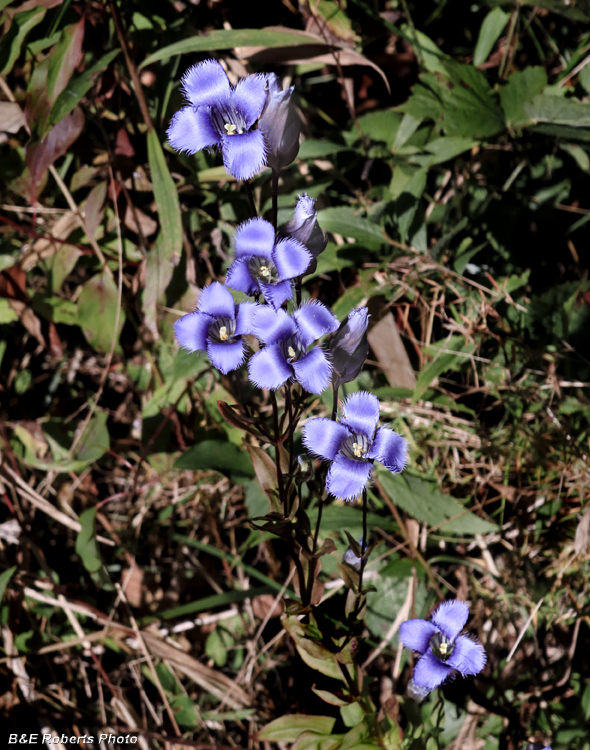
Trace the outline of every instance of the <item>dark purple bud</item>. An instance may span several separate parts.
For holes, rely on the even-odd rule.
[[[368,355],[367,329],[369,316],[367,307],[354,308],[349,314],[347,320],[342,323],[330,342],[329,349],[333,370],[332,381],[335,388],[352,381],[357,377]]]
[[[259,130],[263,133],[267,148],[267,164],[277,173],[294,161],[299,149],[300,120],[291,99],[294,88],[292,86],[282,91],[277,74],[271,73],[266,75],[267,98],[266,103],[259,120]]]
[[[280,231],[281,236],[293,238],[302,243],[306,248],[313,258],[306,272],[313,273],[317,266],[316,258],[323,252],[327,244],[327,238],[317,222],[316,200],[304,193],[299,196],[292,219],[283,226]]]

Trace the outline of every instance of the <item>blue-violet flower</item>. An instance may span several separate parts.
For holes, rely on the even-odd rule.
[[[261,388],[275,390],[294,378],[308,392],[319,394],[329,385],[331,366],[322,349],[317,346],[308,351],[309,346],[324,334],[332,332],[338,327],[338,320],[321,302],[313,301],[301,305],[291,316],[282,309],[274,310],[267,306],[259,306],[254,317],[254,333],[265,345],[261,350],[252,356],[249,363],[249,376],[251,381]]]
[[[224,374],[240,367],[245,358],[246,348],[241,336],[253,332],[252,321],[257,305],[250,303],[236,303],[228,289],[218,282],[214,282],[202,290],[196,311],[183,316],[174,323],[176,337],[180,346],[192,352],[199,351],[206,351],[213,365]]]
[[[329,493],[335,497],[350,500],[356,499],[366,487],[369,480],[374,460],[379,460],[392,474],[400,473],[406,466],[408,449],[406,440],[394,431],[385,427],[377,428],[380,411],[377,397],[367,392],[359,392],[351,394],[343,405],[341,418],[339,422],[320,417],[313,418],[305,425],[303,433],[303,443],[311,453],[331,463],[326,480],[326,486]]]
[[[249,76],[241,80],[233,87],[221,65],[215,60],[209,59],[189,68],[182,79],[182,88],[188,103],[173,116],[167,134],[171,145],[178,150],[192,155],[203,149],[214,147],[221,149],[226,170],[239,180],[247,180],[260,171],[266,165],[266,146],[263,134],[255,125],[267,100],[265,76]]]
[[[462,676],[478,674],[486,665],[486,655],[482,645],[466,636],[459,635],[466,623],[469,613],[468,604],[457,600],[442,602],[432,616],[431,620],[413,619],[406,621],[400,626],[400,641],[407,647],[421,655],[415,666],[412,678],[414,684],[418,689],[430,691],[442,684],[456,669]]]
[[[309,264],[311,257],[302,244],[291,238],[287,238],[276,241],[274,229],[270,223],[261,218],[255,218],[243,223],[237,228],[235,242],[235,260],[228,270],[226,277],[226,285],[250,295],[263,293],[265,300],[276,310],[294,294],[291,280],[303,274]]]
[[[267,164],[277,173],[293,162],[299,150],[300,120],[291,100],[294,89],[293,85],[283,91],[276,73],[266,74],[267,99],[259,121],[259,129],[264,135],[267,148]]]

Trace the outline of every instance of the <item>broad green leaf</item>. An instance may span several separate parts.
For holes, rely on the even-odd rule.
[[[107,412],[97,410],[85,429],[75,449],[74,456],[77,460],[87,463],[93,463],[101,458],[110,448],[110,439],[107,424],[108,415]]]
[[[49,65],[47,77],[47,93],[49,101],[53,104],[59,95],[65,88],[81,58],[82,52],[82,44],[84,37],[84,18],[77,23],[67,27],[62,32],[60,40],[52,49],[49,55]]]
[[[240,477],[254,477],[254,472],[248,453],[231,444],[213,440],[205,440],[193,446],[186,451],[176,460],[174,467],[178,469],[205,470],[213,470],[221,472],[227,476]]]
[[[567,99],[539,93],[529,104],[525,104],[525,112],[533,123],[549,123],[574,127],[586,128],[590,127],[590,104],[581,102],[574,99]]]
[[[448,136],[462,136],[470,138],[488,138],[504,130],[505,124],[502,110],[499,107],[483,73],[472,66],[449,60],[444,67],[446,82],[441,85],[441,95],[443,114],[442,126]]]
[[[95,526],[96,507],[85,510],[79,517],[81,528],[76,540],[75,547],[76,552],[80,557],[84,566],[89,573],[96,573],[102,568],[102,563],[96,539]]]
[[[448,370],[458,370],[469,358],[475,347],[474,342],[466,342],[464,337],[456,335],[425,348],[428,354],[433,357],[432,361],[425,366],[418,376],[413,398],[413,402],[417,401],[435,379]]]
[[[198,715],[194,701],[186,694],[181,694],[174,697],[170,703],[172,710],[179,725],[191,729],[195,729],[202,723]]]
[[[434,165],[447,161],[472,148],[476,145],[476,141],[470,138],[456,137],[441,137],[428,142],[424,148],[428,152],[434,155],[430,164]]]
[[[33,10],[17,13],[13,18],[8,32],[4,35],[0,41],[0,76],[8,73],[13,67],[20,54],[21,48],[29,31],[39,24],[43,19],[45,15],[46,9],[42,8],[34,8]]]
[[[12,577],[17,569],[15,565],[3,571],[0,575],[0,602],[4,595],[4,593],[9,582]]]
[[[295,742],[301,733],[305,731],[310,731],[320,734],[330,734],[336,721],[335,718],[324,716],[318,716],[303,714],[293,714],[281,717],[271,722],[258,733],[258,740],[270,742]]]
[[[457,499],[440,491],[433,483],[425,481],[408,473],[394,475],[385,469],[378,468],[377,473],[378,479],[392,501],[411,516],[431,527],[436,527],[436,532],[442,534],[474,535],[490,533],[497,530],[497,525],[476,515],[470,511]]]
[[[339,206],[324,209],[318,212],[318,221],[321,227],[326,231],[339,234],[345,237],[351,237],[359,243],[370,249],[376,249],[386,242],[382,229],[377,225],[365,218],[355,214],[353,207]]]
[[[370,137],[373,141],[385,143],[391,149],[403,118],[402,114],[394,109],[370,112],[358,118],[358,124],[361,130],[364,135]],[[301,145],[305,146],[306,141]]]
[[[114,280],[104,269],[102,272],[94,276],[83,286],[78,302],[78,321],[87,340],[98,352],[109,353],[114,337],[117,343],[115,349],[116,353],[121,350],[118,341],[125,318],[125,313],[121,308],[118,328],[115,332],[118,301],[118,291]]]
[[[473,65],[477,67],[486,61],[495,44],[508,22],[510,16],[497,6],[491,10],[486,16],[481,26],[473,57]]]
[[[160,60],[166,60],[175,55],[179,55],[205,51],[228,49],[244,46],[264,47],[268,48],[297,46],[313,44],[323,46],[316,36],[299,33],[290,33],[285,30],[276,31],[269,29],[241,29],[237,30],[215,30],[206,35],[193,36],[162,48],[145,59],[139,67],[142,68]],[[325,46],[330,47],[326,42]]]
[[[407,561],[398,561],[381,569],[378,576],[370,581],[377,590],[367,593],[367,609],[366,620],[367,626],[374,637],[380,640],[386,636],[391,627],[408,594],[408,589],[412,573],[411,566],[407,565]],[[422,581],[418,581],[415,599],[416,608],[420,609],[425,604],[427,593],[426,587]],[[396,645],[398,640],[396,635],[392,641],[392,645]]]
[[[74,80],[70,80],[67,86],[59,95],[52,106],[49,119],[52,124],[57,123],[75,107],[92,86],[96,76],[105,69],[119,53],[120,49],[117,48],[108,52],[103,56],[92,66]]]
[[[314,139],[306,139],[301,143],[298,158],[303,159],[322,159],[333,154],[351,150],[350,147],[340,144],[322,140]],[[199,172],[199,179],[201,179],[200,174]]]
[[[330,733],[329,735],[319,734],[312,731],[304,731],[297,739],[295,743],[290,746],[290,750],[337,750],[340,745],[340,741],[344,735],[334,734]]]
[[[296,617],[282,617],[283,626],[293,639],[297,650],[303,661],[311,668],[327,676],[337,680],[344,681],[344,677],[335,655],[319,642],[307,636],[307,626],[303,625]],[[346,649],[338,654],[341,660]]]
[[[525,105],[532,102],[535,97],[547,86],[547,75],[545,69],[539,66],[529,66],[520,71],[514,72],[509,78],[507,83],[500,91],[500,97],[507,124],[511,127],[517,127],[527,124],[531,119],[525,111]]]
[[[358,702],[344,704],[340,709],[342,720],[345,726],[349,728],[356,726],[363,720],[365,713]]]

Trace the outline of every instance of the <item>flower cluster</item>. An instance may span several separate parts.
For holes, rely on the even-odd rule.
[[[304,275],[315,270],[319,254],[325,249],[327,240],[318,223],[315,200],[304,193],[299,198],[292,219],[277,232],[274,225],[257,216],[236,227],[235,257],[227,272],[225,286],[216,281],[203,290],[196,310],[175,322],[175,334],[180,345],[192,352],[207,352],[212,364],[225,374],[239,368],[248,359],[249,378],[257,387],[274,390],[296,381],[307,392],[320,395],[332,381],[335,391],[358,376],[368,353],[367,335],[368,309],[354,309],[342,325],[320,301],[306,302],[290,312],[284,309]],[[293,87],[282,90],[275,74],[247,76],[233,87],[221,65],[216,60],[207,60],[189,69],[181,80],[187,104],[174,115],[167,133],[173,147],[191,154],[213,146],[221,151],[227,171],[240,180],[247,180],[267,165],[274,171],[273,186],[278,184],[276,175],[296,157],[299,146],[299,120],[291,101]],[[375,459],[396,474],[404,469],[407,459],[407,444],[404,438],[386,427],[378,428],[379,402],[371,393],[354,393],[344,404],[340,421],[315,417],[304,427],[303,442],[311,454],[330,462],[326,482],[329,494],[352,501],[366,489]],[[251,302],[236,303],[228,287],[254,298]],[[320,338],[334,333],[327,351],[317,345]],[[251,355],[246,336],[259,340]]]
[[[468,605],[464,602],[453,600],[442,603],[434,613],[429,621],[421,619],[412,619],[404,622],[400,627],[400,641],[407,647],[420,654],[409,687],[409,694],[421,701],[430,692],[441,684],[455,671],[459,672],[462,676],[478,674],[486,665],[486,655],[482,646],[467,636],[460,635],[466,623],[469,613]]]
[[[222,66],[215,60],[209,59],[190,68],[181,80],[187,104],[174,115],[167,132],[170,143],[176,150],[192,154],[207,148],[216,148],[221,151],[226,170],[239,180],[248,180],[268,165],[277,172],[294,160],[299,150],[299,119],[291,103],[292,87],[283,92],[275,74],[247,76],[232,87]]]

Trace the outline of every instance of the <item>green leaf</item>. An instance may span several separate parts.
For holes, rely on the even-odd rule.
[[[125,312],[121,309],[119,319],[118,330],[115,331],[118,301],[118,291],[115,282],[106,269],[92,277],[82,288],[78,303],[78,322],[88,342],[99,352],[106,353],[110,351],[112,343],[114,337],[117,342],[115,349],[116,353],[121,351],[118,341],[125,319]]]
[[[167,257],[177,256],[177,263],[180,256],[182,245],[182,227],[180,207],[176,186],[170,174],[157,132],[152,130],[147,134],[148,155],[154,194],[165,244]]]
[[[180,260],[182,247],[182,225],[180,208],[177,190],[168,168],[158,135],[154,129],[147,134],[148,154],[154,193],[161,229],[154,245],[148,255],[146,273],[146,283],[143,300],[144,309],[148,325],[154,333],[157,333],[156,315],[158,302],[168,286],[172,277],[174,269]]]
[[[17,569],[16,565],[4,570],[0,575],[0,602],[4,595],[7,585]]]
[[[508,22],[510,16],[498,7],[491,10],[486,16],[481,26],[473,57],[473,65],[477,67],[484,63],[487,59],[495,44]]]
[[[472,66],[449,60],[445,65],[446,82],[442,85],[440,94],[443,107],[443,118],[442,125],[447,135],[484,139],[497,134],[505,128],[503,113],[498,105],[483,73]]]
[[[65,88],[81,58],[82,46],[84,35],[84,18],[77,23],[63,29],[60,40],[52,49],[49,55],[49,65],[46,86],[46,91],[50,102],[54,103],[58,96]]]
[[[79,518],[81,529],[76,539],[75,548],[76,552],[80,557],[84,566],[89,573],[96,573],[102,568],[102,562],[96,539],[95,526],[96,507],[83,511]]]
[[[297,650],[303,661],[311,668],[327,676],[337,680],[344,681],[344,677],[335,655],[319,642],[308,636],[308,630],[309,626],[303,625],[295,616],[282,618],[283,626],[293,639]],[[341,661],[346,649],[338,654]]]
[[[367,219],[357,215],[352,207],[340,206],[323,209],[318,212],[318,221],[321,227],[326,231],[339,234],[345,237],[352,237],[360,244],[370,249],[377,249],[386,242],[382,229],[377,225]]]
[[[92,463],[101,458],[110,448],[110,440],[107,425],[108,416],[107,412],[97,410],[95,414],[86,427],[83,434],[78,443],[75,450],[75,458],[80,461]]]
[[[525,105],[531,102],[547,85],[547,75],[543,67],[537,66],[529,66],[521,71],[516,71],[509,77],[508,82],[500,91],[500,98],[507,124],[511,127],[518,127],[530,123],[530,118],[525,111]]]
[[[324,716],[316,716],[304,714],[293,714],[281,717],[271,722],[258,733],[258,740],[270,742],[295,742],[301,733],[305,731],[311,731],[317,734],[329,735],[331,733],[335,723],[335,718]]]
[[[389,565],[379,571],[379,575],[370,581],[375,585],[376,591],[371,591],[367,596],[367,609],[366,620],[367,626],[374,637],[380,640],[386,636],[391,627],[408,594],[408,585],[411,579],[411,567],[407,565],[405,561],[398,561],[393,565]],[[425,605],[427,594],[426,587],[422,581],[418,581],[415,599],[415,605],[418,610]],[[398,642],[397,636],[391,641],[394,645]]]
[[[43,8],[36,8],[32,10],[18,13],[13,18],[8,32],[4,35],[0,41],[0,76],[8,73],[13,67],[20,54],[21,48],[28,33],[32,29],[42,21],[47,10]]]
[[[539,94],[529,104],[525,104],[525,112],[533,123],[549,123],[568,126],[576,128],[590,128],[590,104],[545,94]]]
[[[349,728],[356,726],[363,720],[365,714],[361,706],[358,702],[354,702],[343,705],[340,709],[342,720],[345,726]]]
[[[299,33],[290,33],[286,30],[277,31],[270,29],[240,29],[238,30],[215,30],[206,35],[193,36],[162,48],[145,59],[140,65],[140,69],[159,60],[166,60],[175,55],[179,55],[205,51],[229,49],[244,46],[264,47],[269,48],[308,45],[323,46],[316,36]],[[325,43],[326,48],[331,46]]]
[[[378,468],[377,477],[390,499],[412,517],[432,527],[436,527],[436,531],[442,534],[472,535],[490,533],[497,530],[497,525],[476,515],[470,511],[457,499],[440,491],[434,483],[427,482],[406,472],[402,475],[394,475],[385,469]]]
[[[306,139],[301,143],[298,155],[299,159],[322,159],[328,156],[345,151],[351,151],[350,147],[324,140],[310,139]]]
[[[363,134],[370,137],[374,142],[383,142],[391,149],[401,124],[403,117],[401,113],[392,109],[366,113],[358,118],[358,124]],[[305,145],[305,140],[302,145]]]
[[[430,355],[434,354],[432,361],[421,371],[418,377],[412,401],[415,403],[430,386],[435,379],[448,370],[459,370],[476,347],[473,342],[467,342],[463,336],[456,335],[425,348]]]
[[[433,154],[434,159],[429,163],[432,165],[442,163],[451,159],[466,151],[470,150],[477,142],[471,138],[457,137],[441,137],[428,142],[424,148],[428,152]]]
[[[214,470],[229,476],[254,477],[254,472],[251,461],[247,452],[241,450],[233,444],[212,440],[205,440],[193,446],[183,453],[175,462],[174,468],[180,469],[203,470]]]
[[[170,704],[178,724],[189,729],[196,729],[201,723],[196,710],[195,704],[188,695],[181,694],[174,697]]]
[[[19,317],[15,310],[10,306],[9,300],[1,296],[0,301],[0,324],[13,323],[11,322],[18,321]]]
[[[86,93],[91,89],[95,77],[106,68],[119,53],[120,49],[117,48],[108,52],[103,56],[91,67],[72,81],[70,81],[66,87],[59,95],[53,104],[50,114],[50,123],[55,124],[65,117],[79,102]]]

